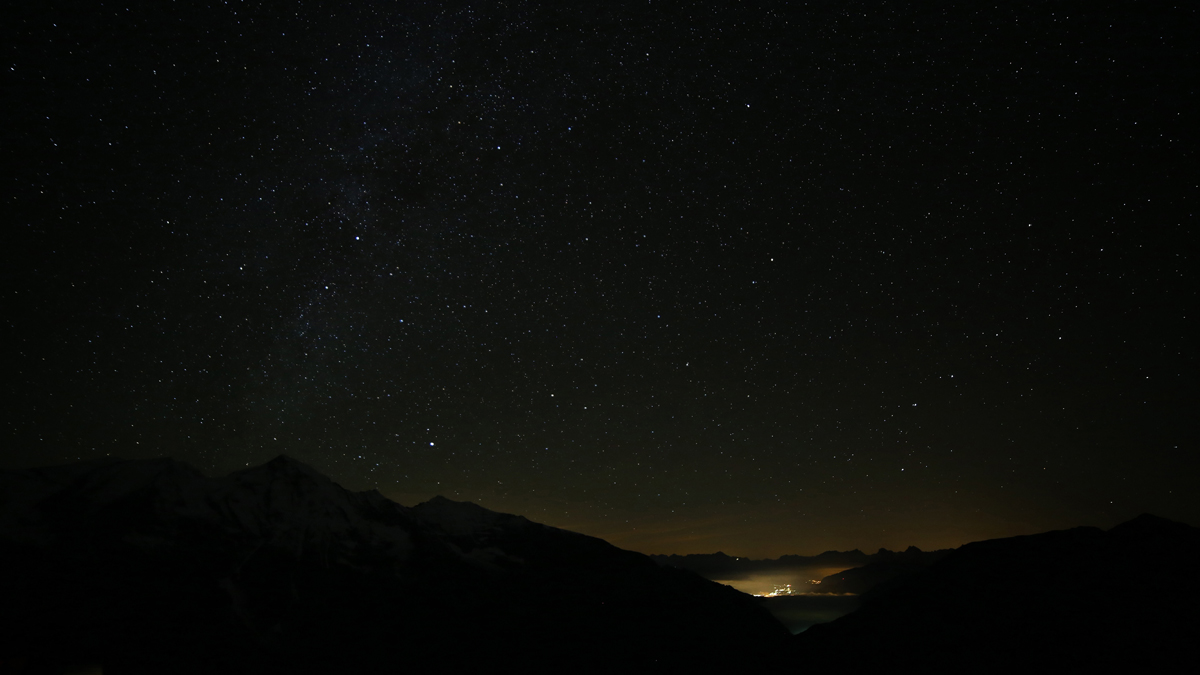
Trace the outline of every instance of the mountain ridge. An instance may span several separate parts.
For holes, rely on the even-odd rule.
[[[532,672],[652,667],[693,668],[709,662],[742,668],[785,640],[787,632],[748,596],[685,571],[664,568],[647,557],[591,537],[440,497],[408,508],[371,491],[352,493],[299,461],[282,456],[262,465],[211,478],[174,459],[129,460],[0,472],[0,621],[18,628],[0,637],[0,649],[45,665],[57,659],[94,660],[113,673],[387,671],[397,658],[414,667],[459,670],[498,658]]]

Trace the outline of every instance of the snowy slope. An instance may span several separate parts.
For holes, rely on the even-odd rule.
[[[183,533],[203,533],[205,537],[282,548],[298,556],[316,555],[333,560],[352,558],[358,549],[382,550],[401,563],[413,549],[410,533],[417,526],[407,510],[375,493],[352,493],[306,465],[283,455],[266,464],[218,478],[208,478],[185,464],[169,459],[109,462],[0,473],[0,536],[11,541],[48,542],[77,534],[80,528],[110,535],[117,529],[125,540],[146,547],[177,540]]]

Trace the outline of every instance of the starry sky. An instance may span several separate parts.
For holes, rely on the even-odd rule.
[[[409,506],[439,493],[655,553],[724,552],[757,557],[835,549],[957,546],[968,541],[1086,524],[1108,526],[1143,512],[1200,523],[1195,382],[1195,230],[1197,9],[1189,3],[1115,2],[614,2],[89,2],[44,1],[6,10],[1,117],[4,392],[0,462],[5,469],[99,458],[172,456],[216,475],[289,453],[355,490],[374,489]]]

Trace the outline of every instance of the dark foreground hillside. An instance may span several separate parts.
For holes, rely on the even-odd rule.
[[[787,632],[746,595],[597,539],[441,498],[408,509],[373,493],[351,493],[301,463],[281,457],[265,465],[220,478],[208,478],[172,460],[112,462],[0,473],[0,626],[0,665],[12,672],[61,672],[70,665],[100,664],[106,673],[321,673],[474,672],[501,669],[511,672],[669,671],[707,667],[753,670],[760,656],[783,648]]]
[[[862,608],[829,624],[818,625],[795,637],[778,666],[780,673],[827,668],[869,673],[877,669],[905,672],[1169,672],[1195,659],[1195,648],[1200,642],[1200,583],[1195,572],[1200,557],[1200,529],[1145,515],[1106,531],[1088,527],[973,543],[961,547],[926,569],[880,586],[865,597]]]

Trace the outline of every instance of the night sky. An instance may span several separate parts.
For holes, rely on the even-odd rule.
[[[1109,526],[1143,512],[1200,523],[1195,340],[1196,127],[1197,10],[1192,3],[1128,2],[654,2],[61,2],[22,2],[5,11],[0,136],[4,404],[0,461],[4,469],[98,458],[171,456],[216,475],[290,454],[356,491],[374,488],[408,506],[440,493],[653,553],[715,552],[757,557],[835,549],[957,546],[968,541],[1086,524]]]

